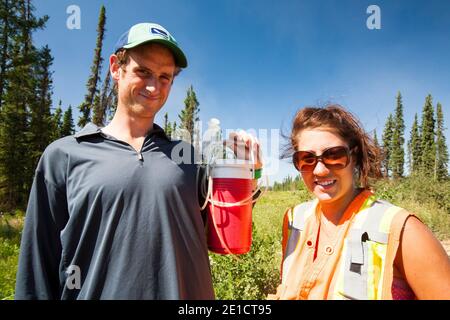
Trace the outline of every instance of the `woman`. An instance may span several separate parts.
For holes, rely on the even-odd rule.
[[[314,194],[315,200],[298,205],[286,212],[283,230],[283,244],[282,281],[274,295],[268,297],[275,299],[450,299],[450,260],[440,243],[420,220],[405,210],[375,197],[369,186],[369,178],[380,177],[380,153],[369,136],[364,131],[355,117],[340,106],[331,105],[324,108],[305,108],[299,111],[294,119],[290,141],[293,152],[293,163],[301,175],[308,190]]]

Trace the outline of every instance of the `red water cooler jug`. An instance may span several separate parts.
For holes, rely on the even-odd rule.
[[[211,167],[212,191],[208,205],[207,241],[209,250],[215,253],[222,254],[243,254],[250,251],[252,240],[252,195],[253,165],[248,161],[232,159],[219,160]]]

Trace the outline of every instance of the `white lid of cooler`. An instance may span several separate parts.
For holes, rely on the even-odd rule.
[[[253,179],[254,174],[253,173],[253,165],[250,161],[246,160],[236,159],[217,159],[211,167],[211,176],[214,178],[228,178],[249,179]]]

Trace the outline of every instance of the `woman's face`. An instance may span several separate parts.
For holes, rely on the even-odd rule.
[[[335,202],[344,201],[348,197],[352,196],[355,186],[353,173],[355,166],[354,157],[350,156],[350,162],[344,169],[333,169],[326,166],[322,161],[318,161],[311,171],[305,172],[301,172],[302,177],[306,186],[318,199],[322,204],[331,204]],[[305,129],[301,131],[297,139],[298,144],[297,151],[308,151],[320,156],[326,150],[333,147],[343,146],[349,148],[349,145],[337,134],[327,128],[316,128],[312,129]]]

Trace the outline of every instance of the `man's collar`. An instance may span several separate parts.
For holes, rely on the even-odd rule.
[[[79,138],[91,135],[93,135],[101,133],[101,128],[96,125],[92,123],[89,123],[78,132],[73,136],[78,139]]]
[[[74,135],[76,139],[92,135],[100,134],[101,132],[101,128],[96,125],[92,123],[88,123],[84,128]],[[163,129],[161,127],[154,123],[152,128],[147,134],[147,136],[156,135],[157,135],[166,139],[170,141]]]
[[[164,138],[169,141],[171,140],[166,134],[164,130],[158,125],[155,122],[153,125],[153,128],[148,132],[147,136],[153,135],[157,135]]]

